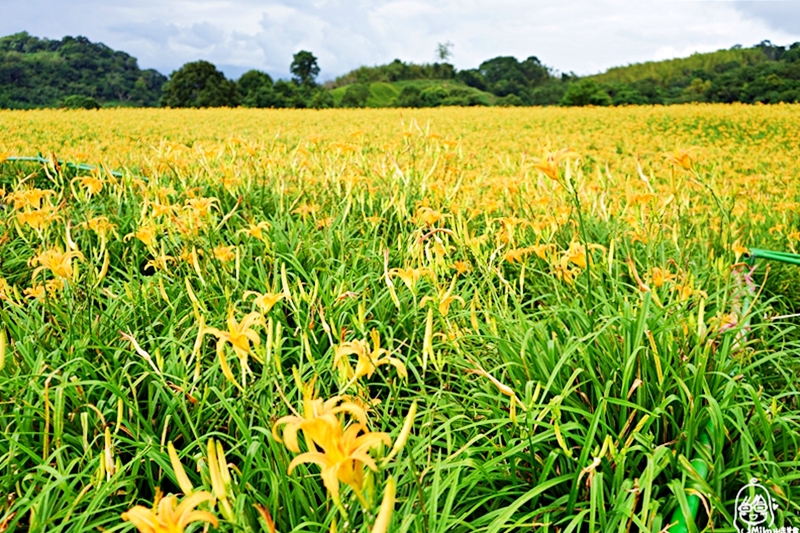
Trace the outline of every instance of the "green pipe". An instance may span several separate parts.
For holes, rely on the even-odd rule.
[[[46,164],[51,162],[51,160],[40,156],[10,156],[5,158],[5,161],[18,162],[36,162]],[[83,163],[78,163],[66,162],[62,160],[57,160],[58,164],[78,170],[87,171],[91,171],[97,169],[97,166],[90,165]],[[110,173],[115,177],[123,178],[123,173],[118,171],[111,171]]]
[[[782,262],[796,265],[800,265],[800,255],[796,254],[751,248],[747,255],[748,262],[752,262],[755,258],[760,258]]]
[[[746,260],[752,266],[757,258],[767,259],[800,266],[800,255],[784,252],[773,251],[754,248],[750,248],[746,256]],[[670,523],[674,524],[668,529],[669,533],[688,533],[688,521],[679,505],[673,513]],[[695,452],[691,464],[702,480],[706,480],[709,468],[704,460]],[[700,433],[697,440],[711,452],[711,439],[714,433],[713,425],[710,421]],[[695,521],[699,507],[700,497],[691,495],[686,498],[691,521]],[[755,295],[755,289],[751,282],[747,283],[749,274],[744,278],[747,284],[744,308],[748,310]],[[749,326],[749,315],[745,326]]]
[[[688,533],[689,530],[687,520],[683,513],[679,505],[673,513],[670,523],[674,524],[667,530],[671,533]],[[710,419],[706,426],[698,435],[698,440],[707,450],[710,455],[711,452],[711,440],[714,433],[714,428]],[[700,478],[705,481],[709,471],[709,467],[705,460],[695,452],[694,457],[691,461],[692,466]],[[693,495],[687,496],[687,503],[691,521],[695,521],[700,502],[699,496]]]

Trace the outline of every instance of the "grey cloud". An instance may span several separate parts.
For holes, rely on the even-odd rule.
[[[236,80],[242,76],[246,72],[251,69],[248,67],[244,67],[242,66],[223,64],[216,65],[217,69],[223,73],[227,78],[232,80]]]
[[[166,44],[170,37],[180,34],[180,29],[174,24],[153,20],[145,22],[128,22],[120,24],[113,24],[109,26],[110,30],[136,38],[140,38],[160,44]]]
[[[225,31],[221,28],[209,22],[201,22],[194,24],[189,28],[181,32],[177,40],[182,44],[185,44],[194,48],[203,49],[220,44],[224,44]]]
[[[768,23],[770,27],[786,31],[795,34],[800,34],[800,1],[786,0],[751,0],[749,1],[738,1],[734,2],[735,8],[748,16],[755,17]]]

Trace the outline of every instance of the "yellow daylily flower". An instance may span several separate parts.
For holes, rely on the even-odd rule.
[[[304,203],[292,211],[293,214],[299,214],[304,221],[309,217],[307,216],[313,215],[318,212],[322,208],[318,204],[312,203]]]
[[[547,256],[550,251],[554,248],[554,244],[539,244],[531,246],[527,248],[538,256],[541,259],[547,261],[548,257]]]
[[[454,262],[452,266],[458,274],[465,274],[472,270],[472,267],[470,263],[466,261],[459,260]]]
[[[364,481],[364,465],[374,471],[378,470],[377,465],[367,452],[382,443],[387,446],[391,445],[391,440],[386,433],[369,432],[363,424],[357,423],[351,425],[344,431],[339,424],[332,426],[325,421],[317,419],[305,429],[322,448],[322,452],[314,451],[300,454],[291,461],[288,471],[289,475],[299,465],[305,463],[313,463],[320,466],[323,483],[337,505],[340,505],[339,486],[340,481],[350,486],[362,502],[366,503],[361,493]]]
[[[410,268],[406,269],[394,268],[389,271],[389,275],[399,277],[410,290],[413,291],[414,287],[421,277],[425,275],[429,276],[433,276],[433,272],[429,269],[425,268]]]
[[[653,267],[651,271],[651,278],[654,286],[658,288],[662,286],[666,283],[672,281],[677,276],[665,269],[658,267]]]
[[[46,292],[46,288],[43,284],[39,284],[23,290],[23,295],[27,298],[33,300],[40,300],[44,299]]]
[[[44,198],[56,195],[55,191],[48,189],[43,189],[34,188],[32,189],[25,189],[9,193],[6,197],[8,202],[12,203],[15,210],[20,210],[27,208],[38,210],[39,209]]]
[[[212,524],[215,528],[218,524],[218,520],[211,512],[196,510],[197,505],[213,499],[212,495],[206,491],[199,491],[185,497],[176,507],[176,497],[172,495],[165,497],[158,502],[156,510],[137,505],[121,515],[122,520],[131,522],[140,533],[183,533],[188,525],[194,522],[206,522]]]
[[[444,219],[446,215],[429,207],[420,207],[417,211],[415,217],[418,223],[420,223],[426,226],[434,226],[438,222]]]
[[[50,270],[56,278],[72,278],[73,274],[72,260],[76,258],[84,259],[83,254],[77,251],[65,252],[54,249],[46,251],[31,259],[28,263],[32,266],[39,265],[32,273],[32,279],[35,279],[38,273],[44,270]]]
[[[672,152],[664,154],[665,159],[675,165],[687,170],[692,168],[695,158],[694,154],[697,150],[697,147],[683,148],[678,147]]]
[[[542,158],[534,158],[534,168],[538,170],[553,180],[558,180],[558,167],[560,162],[567,157],[572,157],[577,155],[575,152],[568,148],[563,148],[563,149],[553,152],[546,153]]]
[[[243,233],[248,235],[261,241],[266,242],[266,237],[264,233],[265,231],[269,230],[271,226],[269,222],[263,221],[258,223],[252,223],[246,228],[238,231],[239,233]]]
[[[18,222],[22,225],[27,225],[37,231],[45,229],[51,222],[60,218],[60,217],[56,215],[56,208],[52,206],[43,206],[42,208],[28,211],[19,212],[16,216]]]
[[[198,198],[192,198],[186,201],[183,209],[190,211],[195,216],[201,218],[207,216],[210,212],[212,207],[218,207],[219,200],[214,197],[200,197]]]
[[[587,267],[586,254],[586,250],[583,244],[573,241],[570,245],[569,249],[564,252],[564,259],[570,263],[574,264],[580,268],[584,269]]]
[[[212,252],[216,260],[222,263],[227,263],[235,259],[236,255],[236,246],[224,246],[220,245],[212,249]]]
[[[272,434],[277,442],[282,442],[277,432],[280,426],[285,425],[283,432],[283,442],[290,451],[299,453],[300,449],[297,437],[298,431],[303,431],[307,446],[311,449],[316,449],[312,436],[303,430],[316,420],[321,419],[333,426],[341,424],[336,416],[340,413],[347,413],[361,424],[366,426],[367,420],[365,410],[357,404],[347,401],[341,402],[345,399],[338,395],[326,400],[316,397],[315,387],[316,377],[303,386],[303,416],[290,415],[279,418],[272,427]]]
[[[514,248],[516,249],[511,249],[506,252],[503,257],[506,262],[513,263],[517,262],[520,263],[524,262],[525,256],[532,251],[528,248]]]
[[[147,223],[138,227],[136,231],[126,235],[123,240],[126,242],[134,237],[151,249],[156,243],[157,229],[154,225]]]
[[[263,315],[257,312],[252,312],[244,316],[241,322],[236,321],[233,307],[228,312],[227,324],[228,330],[221,330],[211,327],[204,328],[204,333],[212,334],[217,337],[217,352],[224,375],[238,387],[243,388],[235,379],[225,356],[225,344],[230,344],[239,360],[243,376],[249,369],[247,362],[248,355],[252,354],[251,343],[256,346],[260,345],[259,335],[251,328],[256,325],[264,326],[265,322]]]
[[[77,181],[86,189],[88,195],[91,196],[98,193],[102,191],[105,181],[97,176],[86,176],[82,177],[77,177],[72,180],[72,184]]]
[[[449,288],[447,289],[440,290],[436,298],[429,296],[424,296],[420,302],[420,308],[424,308],[429,301],[438,301],[438,307],[439,313],[443,316],[448,316],[449,309],[453,302],[458,301],[463,307],[465,304],[464,299],[457,295],[453,295],[452,293],[455,287],[456,278],[454,278]]]
[[[738,262],[741,256],[749,253],[749,249],[741,244],[738,238],[734,243],[732,247],[732,251],[734,252],[735,257],[735,261]]]
[[[169,262],[176,262],[175,258],[171,256],[164,254],[159,254],[154,258],[148,261],[145,266],[156,270],[160,270],[165,272],[169,272]]]
[[[88,228],[96,233],[102,241],[106,241],[109,234],[114,232],[116,225],[110,222],[107,216],[98,216],[90,219],[79,225]]]
[[[163,204],[156,202],[154,202],[148,205],[152,206],[151,217],[156,218],[175,214],[179,208],[179,206],[175,204]]]
[[[350,380],[348,386],[363,376],[371,377],[378,366],[386,364],[390,364],[395,367],[401,377],[407,378],[406,366],[397,358],[389,356],[389,352],[380,346],[379,332],[373,328],[371,332],[372,346],[371,350],[366,340],[358,340],[342,343],[336,348],[333,362],[336,366],[341,360]],[[358,359],[354,372],[347,362],[347,356],[356,355]]]
[[[246,300],[250,296],[254,296],[256,305],[258,306],[262,314],[266,314],[280,301],[286,296],[282,293],[275,293],[267,292],[262,294],[254,291],[246,291],[243,295],[243,300]]]

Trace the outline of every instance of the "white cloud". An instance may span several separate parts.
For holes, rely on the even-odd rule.
[[[52,38],[80,34],[136,56],[143,67],[153,67],[167,73],[190,60],[205,59],[226,67],[226,72],[239,72],[247,68],[258,68],[280,77],[287,76],[292,54],[301,49],[311,50],[319,59],[323,79],[334,77],[360,65],[386,63],[395,58],[417,62],[433,62],[437,42],[454,42],[454,62],[458,68],[476,67],[483,60],[500,55],[513,55],[521,59],[535,54],[548,66],[581,74],[597,72],[616,65],[688,55],[697,51],[708,51],[740,44],[747,46],[768,39],[783,45],[800,39],[800,1],[748,1],[584,0],[267,0],[124,0],[110,3],[100,0],[4,0],[4,16],[0,23],[0,34],[26,30],[33,34]]]

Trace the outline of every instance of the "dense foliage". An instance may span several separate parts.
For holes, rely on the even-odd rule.
[[[0,108],[60,107],[69,96],[93,98],[99,103],[132,106],[152,106],[157,105],[166,77],[154,70],[142,70],[138,67],[136,59],[124,52],[115,51],[100,43],[93,43],[84,37],[65,37],[61,40],[40,39],[25,32],[0,38]]]

